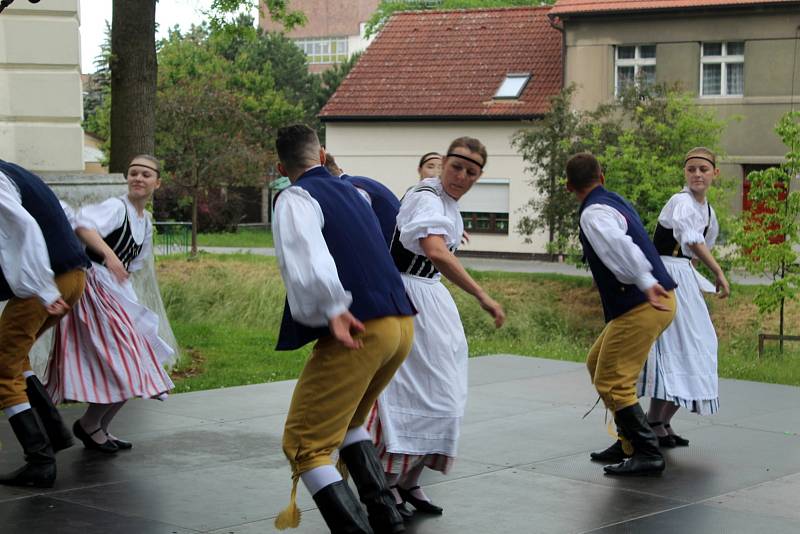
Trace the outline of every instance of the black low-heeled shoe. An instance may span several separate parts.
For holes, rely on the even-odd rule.
[[[672,433],[669,434],[676,446],[689,446],[689,440],[685,439],[679,435]],[[670,424],[665,424],[664,427],[668,432],[672,429]]]
[[[110,440],[100,444],[94,441],[91,436],[103,430],[102,427],[90,433],[85,430],[80,423],[80,420],[76,420],[73,426],[73,433],[83,444],[85,448],[111,454],[118,452],[119,447]]]
[[[106,435],[108,440],[117,446],[119,450],[129,450],[133,448],[133,444],[130,442],[116,438],[112,438],[106,431]]]
[[[657,436],[660,449],[661,448],[676,448],[676,442],[673,436],[668,435],[666,436]]]
[[[414,516],[414,512],[407,507],[405,500],[395,504],[398,512],[401,516],[403,518],[404,522],[409,520]],[[398,486],[390,486],[390,489],[394,490],[398,490]]]
[[[668,434],[669,435],[663,436],[659,436],[656,432],[656,437],[658,438],[659,448],[675,448],[676,444],[672,436]],[[662,422],[658,421],[659,422],[648,422],[649,426],[655,431],[655,428],[660,427],[667,428]]]
[[[417,512],[434,515],[441,515],[443,512],[443,508],[435,505],[429,501],[419,499],[410,492],[421,488],[417,486],[407,489],[398,486],[397,489],[402,499],[413,506]]]

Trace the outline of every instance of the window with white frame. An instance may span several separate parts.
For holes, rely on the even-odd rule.
[[[702,43],[701,64],[701,96],[744,96],[744,42],[714,42],[712,43]]]
[[[459,201],[465,231],[472,233],[509,234],[510,179],[502,179],[482,178]]]
[[[342,62],[348,60],[348,41],[347,37],[332,37],[328,38],[310,38],[294,39],[295,44],[304,52],[308,59],[309,64],[329,64]]]
[[[656,47],[653,43],[648,45],[621,45],[616,47],[615,56],[615,93],[618,97],[626,88],[635,83],[642,83],[646,85],[654,85],[656,80]]]

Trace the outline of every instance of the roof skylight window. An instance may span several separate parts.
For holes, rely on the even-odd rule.
[[[494,96],[495,99],[515,99],[519,98],[531,77],[530,73],[515,73],[511,74],[507,74]]]

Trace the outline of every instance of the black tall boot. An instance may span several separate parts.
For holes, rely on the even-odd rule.
[[[25,454],[26,465],[11,473],[0,477],[0,484],[15,486],[30,486],[42,488],[52,487],[56,478],[56,466],[54,453],[45,434],[40,427],[33,411],[28,409],[9,418],[8,420]]]
[[[340,480],[323,488],[312,496],[332,534],[374,534],[362,507],[353,494],[345,481]]]
[[[352,444],[340,450],[340,457],[344,462],[357,487],[361,502],[366,506],[370,524],[376,534],[396,534],[405,532],[403,519],[397,509],[394,497],[389,487],[375,448],[372,442],[368,440],[364,440]]]
[[[605,474],[621,476],[659,475],[665,468],[665,461],[659,450],[657,437],[647,422],[646,416],[640,405],[636,404],[615,412],[615,420],[626,438],[630,440],[634,450],[632,457],[614,465],[604,466]]]
[[[74,443],[72,435],[68,429],[64,424],[59,412],[53,403],[51,398],[44,387],[36,376],[32,375],[26,379],[26,391],[30,404],[38,416],[47,435],[54,452],[66,449],[72,446]]]

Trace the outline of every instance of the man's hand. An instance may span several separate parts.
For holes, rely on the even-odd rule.
[[[462,232],[461,243],[463,245],[468,244],[470,241],[470,236],[468,232],[464,231]]]
[[[644,292],[651,306],[660,311],[670,311],[670,308],[664,305],[661,301],[662,298],[668,298],[669,294],[660,284],[656,283]]]
[[[717,294],[718,298],[723,299],[728,297],[730,293],[730,287],[728,282],[724,274],[720,273],[716,275],[715,286],[716,284]]]
[[[111,254],[110,257],[106,257],[104,263],[106,267],[113,275],[120,284],[124,283],[128,278],[129,274],[124,265],[115,254]]]
[[[346,347],[352,349],[359,349],[363,347],[363,342],[359,339],[355,339],[351,336],[356,333],[363,333],[366,327],[348,311],[329,319],[329,328],[332,336],[340,342]]]
[[[50,315],[58,317],[58,316],[62,316],[69,312],[70,306],[63,300],[64,299],[60,297],[49,305],[45,306],[46,310]]]
[[[479,302],[482,308],[490,314],[494,319],[496,328],[500,328],[504,324],[506,317],[503,308],[499,303],[487,296],[484,296]]]

